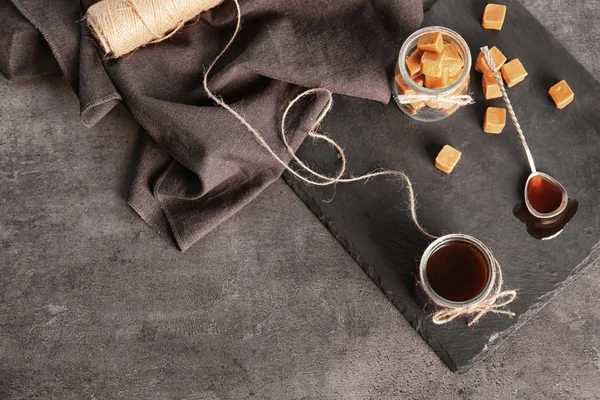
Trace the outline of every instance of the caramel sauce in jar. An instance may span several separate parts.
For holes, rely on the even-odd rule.
[[[484,288],[488,280],[488,265],[482,252],[470,243],[459,241],[451,241],[437,249],[429,258],[426,267],[426,274],[429,284],[435,293],[447,300],[458,302],[462,302],[470,300],[477,296]]]
[[[420,261],[417,281],[417,295],[420,301],[432,310],[438,310],[442,308],[453,308],[466,307],[476,303],[491,292],[491,276],[493,264],[493,258],[488,248],[481,242],[472,236],[461,234],[449,234],[437,239],[427,247]]]

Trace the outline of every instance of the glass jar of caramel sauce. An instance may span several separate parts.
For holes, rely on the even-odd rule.
[[[477,303],[490,294],[496,271],[493,267],[493,258],[489,249],[480,241],[472,236],[461,234],[451,234],[440,237],[430,244],[425,251],[419,263],[417,279],[417,298],[432,311],[437,311],[444,308],[464,308]]]

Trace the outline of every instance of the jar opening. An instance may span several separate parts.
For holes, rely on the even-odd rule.
[[[416,31],[407,38],[400,50],[397,62],[401,77],[410,87],[418,92],[425,94],[440,95],[447,95],[451,94],[464,84],[465,80],[469,78],[472,61],[470,51],[468,46],[464,39],[456,32],[447,28],[439,26],[431,26]],[[421,86],[414,82],[407,70],[405,60],[416,48],[417,43],[420,37],[430,32],[441,32],[445,43],[454,44],[460,55],[464,61],[464,67],[461,75],[457,81],[451,85],[447,87],[439,89],[432,89]]]
[[[463,307],[476,302],[488,295],[491,289],[491,283],[493,271],[490,251],[480,241],[467,235],[455,234],[442,237],[433,242],[426,250],[421,261],[420,270],[421,283],[426,294],[434,302],[441,306],[452,308]]]

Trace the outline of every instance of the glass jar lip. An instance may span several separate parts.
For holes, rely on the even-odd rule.
[[[403,81],[413,89],[424,94],[439,95],[445,95],[453,93],[459,86],[463,84],[465,80],[470,74],[472,61],[470,49],[462,36],[453,30],[440,26],[429,26],[416,31],[405,40],[400,50],[398,58],[398,67]],[[406,66],[405,60],[408,52],[421,35],[432,32],[441,32],[446,35],[450,36],[458,42],[462,48],[465,59],[465,66],[459,79],[453,84],[448,87],[441,89],[430,89],[423,86],[417,85],[409,75]]]
[[[477,239],[469,235],[463,234],[449,234],[440,237],[430,244],[424,252],[419,265],[419,276],[422,287],[427,296],[441,306],[448,308],[460,308],[468,306],[478,302],[489,295],[492,290],[492,283],[495,279],[496,270],[493,266],[493,262],[491,253],[487,246]],[[474,246],[482,253],[486,260],[488,267],[488,279],[483,289],[473,298],[466,301],[460,302],[449,300],[438,295],[432,288],[427,280],[426,267],[430,256],[441,247],[447,243],[457,241],[464,242]]]

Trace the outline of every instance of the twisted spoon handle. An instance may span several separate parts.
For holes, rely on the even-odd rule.
[[[504,86],[503,81],[497,69],[494,61],[487,46],[481,47],[481,49],[488,64],[493,72],[502,94],[503,99],[507,107],[509,114],[518,134],[527,157],[532,174],[536,172],[536,169],[532,155],[527,143],[524,135],[508,96]]]

